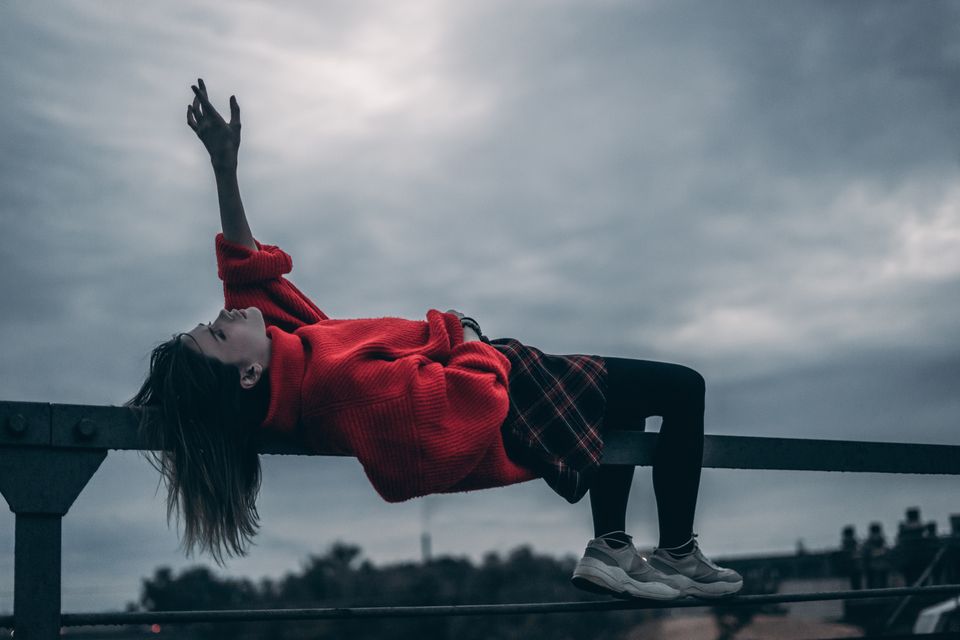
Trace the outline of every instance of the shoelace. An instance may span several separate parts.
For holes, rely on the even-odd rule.
[[[698,535],[697,533],[692,533],[690,539],[680,545],[671,548],[655,547],[653,551],[660,550],[671,552],[674,550],[685,546],[692,541],[694,544],[694,548],[689,552],[681,555],[689,555],[695,552],[698,547],[696,539]]]
[[[622,534],[622,536],[626,538],[625,544],[629,545],[633,545],[633,537],[629,534],[624,531],[613,531],[598,537],[598,539],[602,539],[606,541],[611,540],[615,542],[624,543],[620,536],[613,536],[610,534]]]
[[[702,552],[699,547],[695,547],[695,553],[697,558],[704,563],[713,569],[717,571],[721,571],[722,569],[711,561],[711,560],[704,556]]]
[[[720,571],[720,567],[716,565],[703,554],[699,547],[697,539],[698,535],[697,533],[692,533],[690,539],[682,545],[672,548],[675,549],[684,546],[691,541],[693,542],[693,549],[689,552],[680,556],[692,555],[699,560],[710,567],[715,570]],[[672,555],[670,548],[657,548],[663,550]]]
[[[704,555],[699,547],[697,539],[698,533],[693,533],[691,539],[694,543],[693,550],[689,553],[715,571],[722,571],[722,568],[717,565]]]
[[[622,533],[627,539],[626,546],[631,547],[642,562],[647,563],[649,562],[646,555],[643,553],[633,545],[633,537],[624,531],[616,531],[614,532],[610,532],[599,537],[598,539],[602,539],[606,540],[610,533]],[[617,542],[624,542],[616,537],[611,539]]]

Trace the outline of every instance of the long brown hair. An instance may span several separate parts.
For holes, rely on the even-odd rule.
[[[256,500],[260,488],[261,474],[256,430],[265,418],[269,403],[269,380],[266,372],[251,390],[241,388],[239,370],[188,346],[182,338],[193,339],[189,334],[181,333],[155,347],[150,356],[149,372],[140,390],[124,406],[140,408],[139,428],[142,440],[151,446],[145,457],[167,483],[167,525],[173,512],[177,512],[178,528],[181,512],[184,520],[183,544],[188,558],[195,546],[210,553],[219,567],[224,565],[222,554],[245,556],[244,546],[256,535],[259,524]]]

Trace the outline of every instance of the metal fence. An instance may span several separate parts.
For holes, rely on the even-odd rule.
[[[58,639],[61,627],[95,625],[293,619],[350,619],[395,617],[494,615],[712,606],[699,600],[570,602],[440,606],[293,609],[271,610],[61,614],[61,526],[62,518],[111,450],[150,450],[150,443],[142,442],[137,431],[138,413],[125,407],[0,401],[0,489],[15,517],[14,615],[0,617],[0,627],[13,628],[17,639]],[[707,435],[704,444],[704,467],[713,468],[960,475],[960,446],[877,442]],[[737,596],[723,601],[724,606],[744,606],[777,603],[960,593],[960,584],[818,593]],[[604,464],[651,465],[658,434],[622,429],[605,435]],[[333,452],[309,452],[293,441],[279,438],[263,442],[261,454],[312,455],[339,455]]]

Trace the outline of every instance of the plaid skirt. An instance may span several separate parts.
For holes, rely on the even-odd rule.
[[[506,453],[515,462],[539,474],[553,490],[571,503],[576,503],[586,494],[599,467],[603,449],[602,426],[606,403],[607,371],[603,357],[586,355],[550,355],[510,338],[488,340],[484,337],[483,341],[498,349],[512,363],[509,378],[510,409],[501,430]]]

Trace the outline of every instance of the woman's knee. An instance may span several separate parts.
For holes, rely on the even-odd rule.
[[[703,410],[705,394],[705,381],[703,376],[693,368],[676,363],[618,358],[607,358],[608,379],[607,400],[607,415],[628,416],[632,419],[657,415],[680,410]]]

